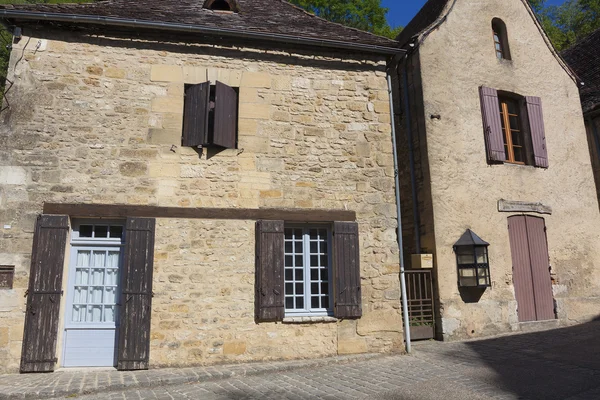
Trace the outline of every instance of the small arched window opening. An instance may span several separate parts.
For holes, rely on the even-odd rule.
[[[507,60],[511,60],[510,50],[509,46],[506,25],[501,19],[495,18],[492,21],[493,38],[494,40],[495,50],[497,58],[501,60],[503,59]]]
[[[235,0],[206,0],[202,8],[204,8],[215,11],[222,11],[237,12],[239,11],[237,3]]]

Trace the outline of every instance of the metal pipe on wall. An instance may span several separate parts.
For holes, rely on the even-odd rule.
[[[399,173],[396,135],[394,114],[393,93],[391,76],[388,72],[387,78],[390,107],[390,113],[392,137],[394,164],[395,186],[396,205],[397,215],[397,236],[399,252],[400,270],[400,279],[402,295],[401,296],[406,346],[407,353],[411,353],[411,345],[410,326],[408,316],[407,294],[406,287],[406,281],[404,261],[402,230],[401,205],[399,181]]]

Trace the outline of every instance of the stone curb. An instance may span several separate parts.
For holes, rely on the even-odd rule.
[[[154,369],[143,371],[118,371],[108,370],[96,371],[92,370],[60,371],[49,374],[25,374],[0,376],[0,400],[11,399],[19,399],[56,398],[63,397],[74,398],[83,395],[130,389],[177,385],[191,383],[216,381],[233,377],[254,376],[270,373],[275,373],[299,369],[320,367],[331,364],[364,361],[391,355],[386,353],[371,354],[341,356],[307,360],[266,362],[189,368],[174,368]]]

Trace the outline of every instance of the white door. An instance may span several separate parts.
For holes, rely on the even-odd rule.
[[[108,367],[116,365],[116,351],[118,312],[119,274],[121,262],[121,245],[123,229],[122,225],[99,223],[75,223],[72,238],[72,249],[70,261],[65,319],[63,367]]]

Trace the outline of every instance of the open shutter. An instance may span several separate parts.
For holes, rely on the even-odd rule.
[[[195,147],[208,143],[209,104],[210,92],[210,81],[204,83],[187,86],[185,90],[183,131],[182,142],[182,146]]]
[[[535,166],[539,167],[548,168],[548,159],[545,134],[541,100],[539,97],[534,97],[526,96],[526,102],[527,110],[532,142],[533,146],[534,162]]]
[[[119,300],[120,304],[118,352],[118,361],[117,366],[119,370],[131,370],[148,369],[149,363],[150,328],[154,242],[155,228],[155,220],[151,218],[128,218],[126,224],[125,246],[121,282],[122,292]]]
[[[358,223],[354,222],[334,222],[333,243],[333,259],[335,283],[334,292],[334,315],[338,318],[358,318],[362,316],[359,249]]]
[[[215,105],[214,128],[213,144],[228,148],[236,148],[237,113],[238,97],[236,91],[232,88],[218,81],[217,80],[215,91]]]
[[[255,305],[256,322],[279,321],[283,320],[285,311],[284,306],[283,274],[284,266],[284,221],[257,221],[256,226],[256,282]]]
[[[65,249],[69,225],[69,216],[49,215],[40,215],[37,219],[34,236],[26,310],[20,370],[22,372],[48,372],[53,371],[56,363],[56,347],[62,288]]]
[[[489,88],[481,86],[480,89],[480,97],[486,147],[488,161],[493,163],[506,161],[506,155],[504,145],[504,141],[501,121],[499,101],[496,89]]]

